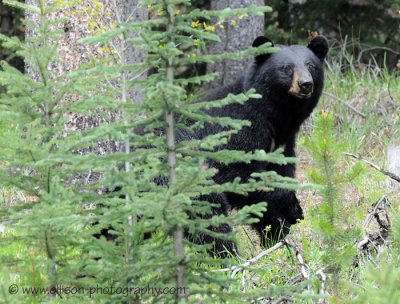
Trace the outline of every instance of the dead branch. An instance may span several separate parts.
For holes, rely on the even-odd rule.
[[[343,154],[354,158],[362,161],[366,163],[383,174],[400,183],[400,177],[395,174],[384,169],[371,162],[367,160],[362,158],[361,156],[350,153],[344,152]]]
[[[349,103],[342,99],[338,97],[337,96],[327,92],[323,92],[323,94],[332,98],[340,102],[347,107],[360,116],[365,119],[366,118],[366,114],[363,113],[358,110]]]
[[[323,270],[323,267],[316,272],[316,275],[320,277],[321,285],[321,287],[319,293],[321,294],[325,294],[325,288],[326,276]],[[322,298],[318,300],[319,301],[317,302],[322,304],[326,302],[324,298]]]
[[[282,240],[269,249],[263,251],[253,258],[240,265],[222,269],[217,269],[213,271],[218,272],[228,272],[232,271],[232,275],[231,276],[233,277],[241,270],[254,264],[259,260],[265,256],[276,250],[285,244],[287,242],[284,240]]]
[[[227,268],[213,270],[212,272],[232,272],[231,275],[232,279],[239,271],[243,271],[241,282],[241,289],[244,290],[245,288],[245,278],[246,268],[256,263],[261,259],[276,250],[285,245],[289,248],[294,249],[295,255],[298,261],[300,269],[300,273],[303,280],[309,280],[310,278],[309,272],[308,270],[309,268],[305,261],[305,260],[301,253],[300,247],[292,240],[281,240],[272,247],[261,252],[256,256],[240,265]],[[321,287],[318,294],[325,295],[325,288],[326,276],[322,269],[319,269],[316,273],[317,277],[319,277],[321,281]],[[284,296],[282,296],[273,303],[291,302],[294,299]],[[257,299],[257,303],[268,301],[267,303],[272,303],[270,298],[269,300],[262,297]],[[325,303],[325,299],[320,299],[318,303]],[[308,285],[308,290],[313,293],[312,289],[310,285]],[[251,303],[255,303],[254,301]]]
[[[382,50],[390,52],[396,55],[400,55],[400,53],[393,49],[392,48],[384,47],[376,46],[378,47],[372,47],[360,50],[357,60],[357,62],[360,62],[362,57],[363,53],[371,51],[378,49],[378,50]],[[394,14],[397,18],[399,17],[398,14]],[[379,66],[378,64],[375,66]],[[374,59],[374,56],[373,57]]]
[[[294,302],[294,301],[291,297],[285,296],[281,296],[273,303],[276,304],[283,303]]]
[[[246,270],[244,268],[242,275],[241,287],[241,291],[244,291],[245,290],[246,282],[245,278],[246,274]]]
[[[363,224],[363,228],[365,229],[370,223],[372,219],[373,216],[377,215],[379,211],[383,210],[385,213],[385,215],[389,224],[390,224],[389,219],[387,213],[387,207],[391,206],[390,205],[390,203],[386,197],[387,196],[382,196],[379,200],[372,205],[374,209],[370,210],[369,210],[368,214]]]
[[[379,255],[380,248],[387,243],[387,238],[389,233],[390,225],[390,221],[387,208],[390,207],[390,203],[387,198],[384,196],[372,205],[373,208],[369,210],[367,215],[364,221],[363,227],[365,235],[364,239],[360,241],[357,245],[358,250],[360,250],[364,255],[374,251]]]
[[[290,303],[294,302],[294,299],[292,297],[282,295],[284,296],[280,296],[275,302],[274,299],[263,297],[259,297],[254,300],[253,300],[249,303],[256,304],[254,303],[275,304],[286,303]]]
[[[286,243],[288,246],[292,247],[295,251],[295,255],[297,258],[299,262],[300,270],[301,273],[303,278],[306,280],[310,279],[309,278],[309,275],[307,270],[306,267],[305,261],[303,257],[300,252],[300,248],[298,246],[295,242],[291,240],[287,240]]]

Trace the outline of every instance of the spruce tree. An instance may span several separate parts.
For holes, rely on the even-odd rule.
[[[7,90],[0,98],[0,118],[11,127],[1,134],[0,149],[0,185],[16,187],[35,199],[30,203],[20,203],[2,210],[2,220],[11,227],[9,240],[21,245],[20,262],[11,255],[3,255],[0,262],[21,264],[22,268],[9,268],[11,273],[18,273],[17,279],[12,275],[6,279],[7,285],[15,283],[26,286],[47,287],[47,291],[31,298],[42,301],[60,296],[72,302],[87,300],[105,302],[155,302],[242,301],[241,291],[230,288],[226,273],[209,271],[223,264],[237,263],[235,259],[222,260],[208,255],[213,245],[193,242],[199,234],[217,238],[234,240],[233,233],[223,234],[210,230],[210,226],[247,224],[254,222],[266,208],[266,203],[248,206],[229,217],[212,213],[217,206],[201,198],[227,191],[244,194],[253,190],[287,186],[295,181],[280,177],[274,172],[258,173],[245,184],[238,180],[223,184],[215,184],[212,178],[216,170],[205,165],[211,160],[223,163],[261,161],[284,163],[288,161],[279,153],[228,151],[215,149],[227,142],[228,137],[250,122],[223,117],[210,117],[203,109],[237,103],[261,97],[252,90],[236,96],[230,95],[221,100],[199,102],[197,95],[189,93],[187,89],[213,80],[216,74],[187,77],[180,76],[181,69],[199,62],[211,62],[227,58],[234,59],[275,51],[267,45],[241,52],[209,55],[203,52],[206,41],[218,41],[211,18],[216,17],[222,20],[234,15],[243,16],[268,12],[271,8],[254,6],[218,11],[192,10],[190,0],[143,0],[153,18],[149,20],[127,23],[122,21],[109,30],[81,42],[107,47],[120,40],[148,54],[146,61],[136,64],[127,64],[123,61],[94,61],[68,73],[59,76],[51,67],[57,60],[57,46],[60,39],[62,20],[51,21],[47,16],[59,8],[60,0],[53,3],[40,0],[37,7],[10,0],[6,2],[40,16],[39,24],[27,23],[37,34],[24,43],[0,35],[4,46],[18,48],[19,52],[40,76],[37,80],[1,62],[0,83]],[[85,131],[68,130],[68,112],[84,115],[101,115],[104,123]],[[225,131],[199,139],[188,137],[178,140],[177,134],[189,134],[203,127],[206,122],[224,125]],[[105,140],[125,145],[125,151],[102,155],[94,152],[97,145]],[[143,100],[140,104],[120,92],[143,89]],[[100,175],[101,179],[89,184],[81,182],[85,172]],[[120,81],[128,70],[130,75],[140,75],[145,70],[151,71],[146,80],[136,77]],[[82,288],[84,292],[65,295],[59,286]],[[7,301],[24,300],[26,295],[4,295]],[[109,239],[92,236],[106,231]],[[185,231],[191,235],[191,239],[183,238]],[[75,96],[75,102],[67,102],[70,96]],[[127,35],[133,30],[137,36]]]

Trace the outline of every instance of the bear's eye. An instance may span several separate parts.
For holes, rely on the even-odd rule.
[[[314,64],[310,62],[308,62],[307,61],[306,66],[310,71],[314,71],[316,68]]]
[[[293,66],[288,64],[288,65],[281,66],[283,67],[281,68],[284,73],[287,74],[291,74],[293,71]]]

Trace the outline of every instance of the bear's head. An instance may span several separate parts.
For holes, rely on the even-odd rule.
[[[248,71],[245,80],[245,89],[249,89],[253,87],[261,94],[268,97],[269,100],[285,103],[291,103],[297,100],[308,101],[306,100],[318,101],[323,88],[323,63],[328,51],[328,43],[325,37],[321,36],[317,36],[311,40],[307,46],[295,45],[288,46],[276,45],[280,50],[271,54],[262,54],[255,57],[255,61],[253,65]],[[265,43],[270,43],[274,46],[270,40],[264,36],[260,36],[255,39],[253,43],[253,47],[257,47]]]

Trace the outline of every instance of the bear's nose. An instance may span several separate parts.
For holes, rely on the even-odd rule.
[[[303,210],[299,205],[297,208],[296,206],[296,210],[297,218],[298,220],[302,220],[304,219],[304,215]]]
[[[310,81],[299,81],[298,84],[300,88],[303,93],[310,93],[312,91],[313,87],[313,83]]]

